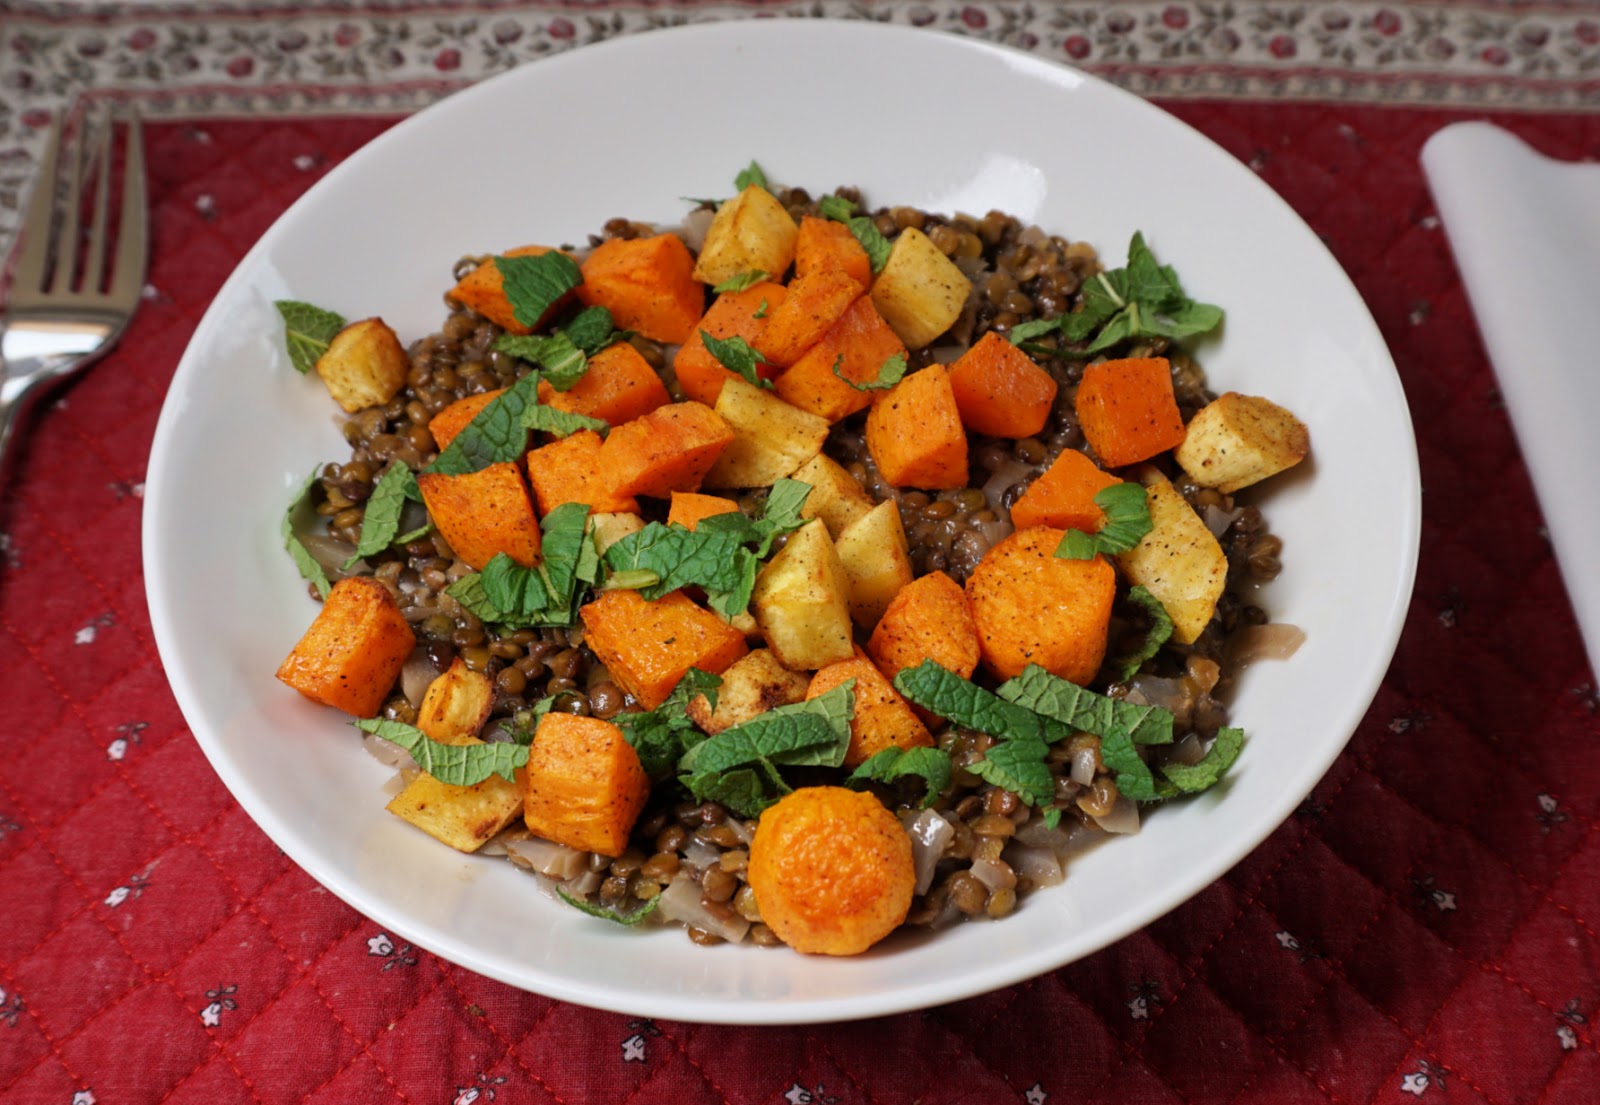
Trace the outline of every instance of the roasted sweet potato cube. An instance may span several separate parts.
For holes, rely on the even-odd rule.
[[[700,520],[720,514],[738,512],[740,508],[736,502],[724,497],[687,492],[672,492],[667,521],[669,525],[680,525],[691,530],[696,528]]]
[[[802,516],[808,519],[820,517],[836,540],[850,524],[869,513],[876,506],[873,498],[849,472],[823,452],[814,457],[795,471],[792,478],[809,484],[812,488],[802,508]]]
[[[865,285],[840,270],[824,270],[797,277],[789,284],[787,297],[770,312],[766,329],[759,339],[759,348],[769,361],[783,368],[791,366],[835,324],[853,302],[864,293]]]
[[[747,721],[776,707],[800,702],[805,699],[809,681],[805,675],[786,669],[768,649],[755,649],[722,672],[722,682],[717,691],[717,706],[713,711],[706,696],[697,696],[688,704],[687,714],[709,736]]]
[[[462,787],[444,783],[424,772],[416,777],[386,805],[389,811],[458,851],[471,853],[507,827],[524,810],[524,791],[522,786],[496,775],[474,785]],[[483,743],[474,738],[457,743]]]
[[[332,340],[315,364],[315,370],[339,406],[349,414],[388,402],[403,388],[409,369],[409,361],[394,331],[379,318],[369,318],[346,325]]]
[[[494,685],[487,675],[471,670],[458,656],[447,671],[437,677],[429,684],[417,714],[416,727],[433,740],[448,744],[462,744],[476,738],[490,714],[494,699]]]
[[[979,662],[979,643],[967,598],[960,585],[943,572],[934,571],[901,588],[878,623],[867,644],[867,652],[890,681],[901,671],[930,659],[964,678],[970,676]]]
[[[714,286],[743,273],[759,270],[781,278],[793,259],[799,229],[786,209],[768,190],[752,184],[720,205],[706,234],[694,272],[695,279]]]
[[[1086,365],[1075,400],[1075,408],[1086,439],[1104,465],[1113,469],[1140,462],[1183,443],[1186,430],[1176,403],[1169,363],[1165,358],[1131,358]]]
[[[752,597],[752,608],[770,649],[785,666],[795,670],[815,669],[852,655],[852,632],[848,601],[848,581],[825,526],[820,520],[812,520],[790,535],[784,547],[759,571]]]
[[[1188,422],[1185,439],[1173,452],[1176,460],[1197,484],[1231,494],[1299,463],[1309,453],[1308,429],[1290,412],[1265,399],[1229,391],[1203,408]]]
[[[799,408],[814,413],[833,423],[871,405],[874,392],[855,389],[841,375],[858,384],[875,381],[887,359],[907,353],[905,345],[881,317],[869,296],[858,297],[832,327],[774,382],[779,397]]]
[[[480,571],[497,553],[504,553],[523,567],[535,567],[539,561],[541,534],[531,499],[516,464],[502,461],[472,473],[453,475],[423,472],[416,477],[428,512],[439,532],[459,558]]]
[[[829,270],[842,272],[854,279],[864,288],[869,287],[873,277],[870,258],[846,225],[830,219],[810,215],[802,217],[796,242],[794,267],[796,278],[802,278],[815,272]]]
[[[743,633],[677,591],[651,602],[630,590],[606,591],[579,611],[586,631],[586,642],[605,666],[615,681],[649,710],[661,705],[690,666],[718,675],[748,651]]]
[[[704,311],[704,286],[693,275],[694,261],[681,240],[675,234],[667,233],[636,239],[611,239],[598,246],[581,265],[584,281],[576,291],[583,303],[608,307],[618,328],[633,330],[660,343],[681,344],[691,336]]]
[[[279,668],[276,677],[309,699],[359,717],[373,717],[378,713],[417,642],[389,589],[372,577],[352,577],[336,581],[313,623]]]
[[[1101,469],[1084,454],[1068,447],[1062,451],[1048,469],[1033,481],[1011,508],[1012,522],[1017,529],[1040,526],[1079,530],[1088,533],[1097,533],[1105,522],[1105,513],[1094,501],[1094,497],[1106,488],[1122,482]]]
[[[954,489],[968,486],[968,445],[946,368],[938,363],[907,376],[873,405],[866,422],[866,445],[884,479],[894,486],[928,489]]]
[[[615,857],[623,852],[634,824],[649,797],[650,783],[637,754],[616,725],[599,719],[552,712],[539,719],[525,772],[524,816],[528,829],[537,836],[575,849]]]
[[[504,290],[503,276],[492,257],[461,278],[449,294],[454,300],[512,334],[525,335],[544,328],[571,304],[573,297],[571,292],[566,293],[550,306],[532,328],[516,320],[512,306]],[[503,255],[508,257],[537,256],[552,252],[549,246],[529,245],[506,250]]]
[[[565,392],[557,391],[542,379],[538,388],[540,403],[555,409],[600,419],[613,427],[632,420],[672,401],[660,377],[640,353],[628,342],[618,342],[588,358],[588,369],[572,388]]]
[[[771,392],[739,379],[726,382],[716,403],[716,411],[735,436],[706,475],[705,485],[720,488],[744,488],[767,487],[790,474],[820,452],[829,431],[829,424],[820,417],[790,405]]]
[[[693,401],[664,406],[612,430],[600,453],[600,468],[616,494],[624,496],[641,495],[666,499],[674,491],[698,491],[705,476],[734,437],[733,432],[711,408]]]
[[[545,515],[564,503],[583,503],[596,513],[639,513],[639,503],[631,497],[616,494],[600,471],[600,459],[603,442],[597,432],[581,430],[530,451],[526,459],[529,481],[532,486],[540,515]]]
[[[1040,433],[1047,421],[1059,387],[1055,379],[1010,341],[991,330],[950,367],[950,381],[963,424],[971,431],[996,436],[1021,439]]]
[[[907,346],[914,349],[924,347],[951,327],[959,315],[971,291],[971,283],[956,264],[920,230],[907,227],[896,238],[888,259],[872,286],[872,298],[878,310]]]
[[[739,375],[724,367],[706,347],[701,330],[718,339],[741,338],[756,348],[766,330],[771,314],[785,302],[788,292],[781,284],[762,282],[742,291],[723,293],[713,302],[693,334],[680,348],[673,361],[674,374],[685,397],[711,406],[715,405],[724,384],[731,379],[741,379]],[[776,365],[764,364],[757,367],[758,376],[769,379],[777,374]]]
[[[454,401],[436,414],[428,423],[428,428],[438,450],[443,451],[456,436],[491,402],[505,392],[506,388],[498,388]]]
[[[887,748],[931,747],[934,743],[929,731],[910,706],[866,655],[858,649],[852,658],[829,665],[819,670],[811,681],[805,698],[816,698],[849,680],[854,679],[854,712],[851,722],[851,741],[843,764],[847,767],[855,767]]]

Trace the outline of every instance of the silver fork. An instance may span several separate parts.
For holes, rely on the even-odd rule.
[[[115,119],[107,119],[91,149],[92,128],[86,118],[77,143],[63,158],[60,118],[53,124],[30,205],[25,216],[8,302],[0,316],[0,475],[3,471],[16,425],[44,387],[73,374],[109,350],[117,341],[139,302],[147,261],[147,205],[143,144],[139,118],[135,113],[128,121],[118,230],[111,243],[108,218]],[[92,170],[96,176],[86,240],[80,223],[86,173]],[[66,196],[57,210],[56,197],[64,182]]]

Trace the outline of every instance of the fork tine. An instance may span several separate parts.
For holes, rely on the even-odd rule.
[[[55,262],[48,294],[63,294],[72,292],[78,249],[79,215],[81,201],[85,134],[80,134],[66,158],[67,191],[56,241],[57,246]],[[86,118],[81,129],[87,130],[88,123]]]
[[[14,270],[13,293],[36,293],[42,290],[50,254],[51,236],[57,181],[56,170],[61,137],[61,122],[58,116],[52,123],[43,153],[32,197],[22,224],[24,240]]]
[[[147,208],[145,159],[140,116],[135,108],[129,119],[123,183],[123,193],[115,265],[106,295],[118,305],[130,308],[138,301],[145,275],[147,258]]]
[[[110,163],[112,159],[115,119],[108,114],[95,157],[96,182],[94,189],[94,207],[82,277],[82,290],[85,295],[98,296],[103,278],[103,264],[109,204]]]

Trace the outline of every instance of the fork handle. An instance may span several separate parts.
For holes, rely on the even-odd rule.
[[[9,361],[0,361],[0,494],[7,487],[14,463],[13,438],[24,417],[35,405],[39,391],[38,384],[49,377],[49,373],[41,373],[37,362],[44,358],[25,358]]]

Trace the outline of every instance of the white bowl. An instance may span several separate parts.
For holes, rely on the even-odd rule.
[[[633,36],[541,61],[458,94],[390,130],[322,180],[262,237],[216,297],[179,366],[157,430],[148,477],[144,537],[148,594],[158,645],[183,713],[220,776],[262,829],[314,878],[383,927],[474,971],[559,999],[632,1013],[703,1022],[788,1023],[856,1018],[928,1006],[1004,986],[1065,964],[1136,930],[1212,882],[1274,829],[1321,777],[1364,715],[1392,655],[1412,587],[1419,528],[1419,479],[1407,407],[1388,353],[1358,294],[1312,232],[1251,172],[1197,133],[1135,97],[1067,68],[952,36],[865,24],[781,20],[718,24]],[[533,241],[577,241],[616,214],[673,224],[687,211],[679,197],[729,194],[734,173],[754,157],[779,181],[819,190],[858,184],[869,201],[981,213],[996,207],[1097,247],[1115,264],[1138,228],[1194,295],[1228,310],[1225,334],[1199,349],[1214,387],[1270,396],[1310,424],[1314,457],[1263,497],[1271,528],[1285,539],[1284,571],[1262,600],[1277,619],[1304,627],[1309,640],[1291,662],[1258,664],[1242,677],[1233,714],[1250,738],[1228,785],[1153,813],[1139,836],[1111,841],[1075,862],[1064,885],[1034,894],[1007,920],[889,941],[863,957],[833,960],[747,946],[698,948],[676,930],[625,931],[558,904],[504,860],[460,856],[384,812],[387,772],[363,752],[345,718],[288,692],[272,673],[316,613],[276,535],[291,488],[320,462],[347,454],[327,394],[289,369],[272,300],[294,297],[356,318],[382,314],[408,341],[438,327],[450,266],[458,256]]]

